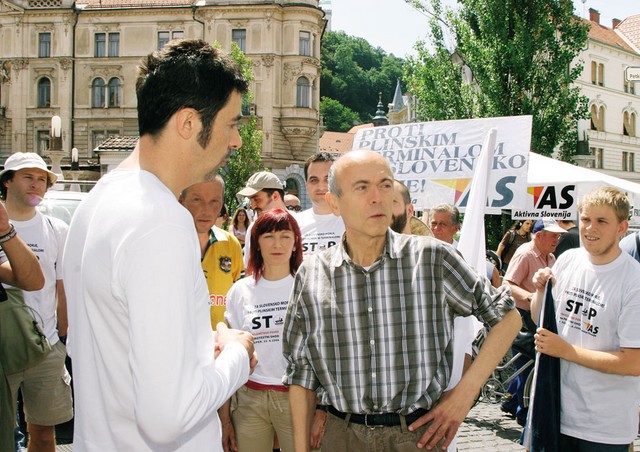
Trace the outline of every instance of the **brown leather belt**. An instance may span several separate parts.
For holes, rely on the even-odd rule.
[[[350,415],[349,422],[350,422],[371,427],[396,426],[401,425],[401,419],[402,415],[395,413],[358,414],[351,413],[346,413],[339,411],[332,406],[328,406],[328,412],[342,419],[346,419],[346,417]],[[411,424],[428,412],[428,410],[423,409],[419,409],[405,416],[404,416],[407,426]]]

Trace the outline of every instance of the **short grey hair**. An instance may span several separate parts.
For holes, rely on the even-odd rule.
[[[225,184],[224,179],[217,173],[213,172],[206,175],[204,180],[201,182],[217,182],[221,184],[222,188],[223,195],[224,197]],[[191,186],[189,186],[182,190],[183,191],[179,194],[183,199],[187,197],[188,191]],[[191,184],[194,185],[196,184]]]
[[[439,212],[446,213],[450,214],[452,226],[460,225],[460,214],[458,208],[450,204],[446,203],[442,203],[432,207],[429,210],[429,214],[430,220],[434,212]]]
[[[341,188],[339,186],[336,175],[336,169],[337,165],[333,164],[329,169],[328,178],[328,186],[329,192],[336,196],[336,197],[340,197],[342,194]]]

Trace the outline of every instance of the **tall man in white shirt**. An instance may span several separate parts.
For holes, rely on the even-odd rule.
[[[201,40],[175,40],[142,60],[136,81],[140,138],[136,151],[125,164],[103,177],[75,212],[65,250],[65,279],[69,299],[70,347],[74,363],[76,407],[74,450],[83,451],[222,451],[221,436],[217,409],[247,380],[255,359],[251,334],[229,329],[221,322],[217,327],[217,340],[210,326],[209,295],[200,262],[201,251],[192,215],[177,201],[181,191],[213,174],[224,159],[242,144],[238,129],[243,94],[248,86],[238,67],[225,54]]]

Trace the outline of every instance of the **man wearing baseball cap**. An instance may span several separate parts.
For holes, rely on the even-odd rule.
[[[554,219],[547,218],[536,221],[532,229],[533,239],[519,247],[514,254],[504,277],[503,283],[511,287],[513,297],[516,302],[516,306],[523,317],[523,328],[530,319],[530,307],[536,288],[532,279],[536,272],[541,268],[552,267],[555,262],[554,252],[562,234],[566,232]],[[520,374],[510,385],[506,392],[512,395],[509,400],[502,404],[502,410],[515,416],[519,424],[523,425],[526,419],[527,411],[523,403],[525,382],[531,369],[529,368]],[[522,357],[514,364],[518,369],[527,362],[529,358]]]
[[[266,171],[262,171],[253,174],[248,180],[245,187],[237,193],[237,196],[243,196],[248,198],[250,202],[251,208],[258,217],[263,213],[272,209],[278,209],[287,210],[284,200],[284,186],[280,180],[275,174]],[[244,258],[245,269],[247,267],[250,254],[251,230],[252,232],[253,222],[247,229],[245,237]]]
[[[66,299],[62,278],[62,255],[66,239],[68,227],[63,221],[40,213],[36,207],[42,200],[48,188],[56,182],[57,176],[47,168],[46,163],[38,154],[17,152],[8,157],[0,174],[0,196],[4,201],[9,218],[18,233],[37,256],[45,278],[44,286],[40,291],[22,292],[25,304],[36,310],[42,319],[42,326],[53,350],[42,363],[23,372],[6,376],[15,405],[17,401],[18,389],[22,389],[29,435],[29,450],[55,451],[55,437],[54,426],[67,421],[73,417],[70,377],[65,366],[66,348],[60,339],[67,336],[67,318]]]

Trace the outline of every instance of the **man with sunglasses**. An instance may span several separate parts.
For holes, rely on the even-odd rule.
[[[272,209],[278,209],[287,210],[284,200],[285,196],[284,191],[284,186],[276,174],[266,171],[262,171],[253,174],[248,180],[245,187],[237,193],[237,196],[247,197],[250,201],[250,205],[256,216],[255,218],[259,217],[262,213]],[[248,265],[248,261],[250,254],[251,231],[254,223],[250,224],[245,236],[244,261],[245,269]]]

